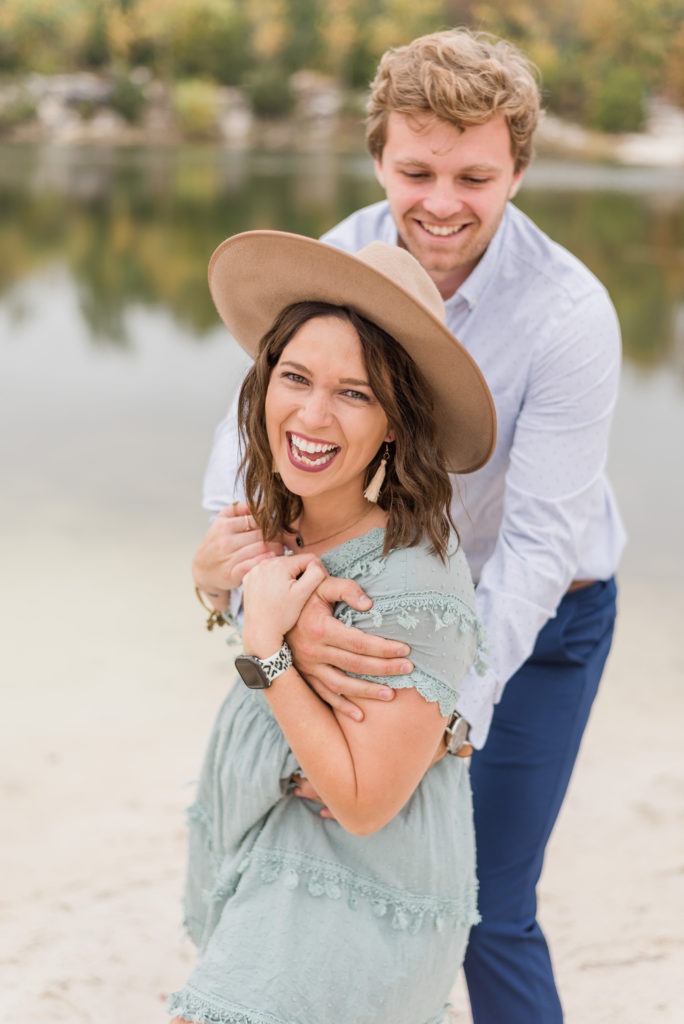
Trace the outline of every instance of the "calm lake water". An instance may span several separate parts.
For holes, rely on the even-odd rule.
[[[206,287],[206,263],[215,245],[229,234],[250,228],[273,227],[315,236],[356,208],[381,198],[366,155],[232,153],[212,147],[142,150],[69,149],[1,146],[0,151],[0,427],[2,431],[2,528],[24,531],[46,514],[66,534],[92,527],[111,533],[201,528],[198,491],[213,427],[225,409],[244,360],[218,323]],[[684,172],[540,162],[530,171],[517,203],[554,237],[577,254],[608,285],[618,310],[624,333],[625,367],[609,466],[631,537],[623,572],[637,577],[681,580],[684,576],[684,472]]]

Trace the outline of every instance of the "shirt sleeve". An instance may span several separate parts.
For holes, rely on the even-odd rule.
[[[478,610],[489,639],[488,669],[483,677],[466,676],[456,708],[471,723],[471,741],[477,749],[484,745],[495,704],[500,700],[506,682],[531,654],[540,629],[551,618],[576,574],[586,528],[597,511],[596,502],[605,502],[605,491],[597,483],[606,465],[611,420],[617,397],[621,361],[619,324],[612,304],[604,291],[597,289],[578,302],[573,311],[536,352],[516,428],[505,479],[502,523],[492,554],[483,567],[477,589]]]
[[[244,486],[238,471],[242,456],[237,421],[237,409],[241,384],[247,371],[245,371],[226,415],[215,429],[209,460],[205,471],[203,483],[203,506],[211,515],[212,519],[222,508],[236,500],[244,500]]]

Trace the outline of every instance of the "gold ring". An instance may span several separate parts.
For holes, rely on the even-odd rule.
[[[251,528],[250,526],[249,519],[249,515],[247,515],[243,518],[245,518],[245,524],[243,533],[244,532],[249,532]]]

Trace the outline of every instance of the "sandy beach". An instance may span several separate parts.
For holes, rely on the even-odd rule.
[[[6,1019],[31,1024],[165,1020],[163,996],[182,982],[194,955],[180,928],[180,896],[184,864],[184,813],[211,718],[231,678],[231,651],[218,631],[208,635],[189,580],[188,547],[145,530],[120,536],[115,546],[102,547],[99,530],[83,522],[68,535],[53,524],[43,534],[51,549],[48,588],[55,596],[35,616],[35,580],[26,577],[26,546],[4,551],[4,572],[14,585],[3,593],[4,645],[12,675],[3,681],[9,712],[2,715],[2,924],[0,954],[5,976],[0,1004]],[[541,890],[541,917],[549,933],[569,1024],[637,1024],[647,1019],[672,1024],[681,1021],[681,956],[684,943],[682,849],[684,661],[678,640],[684,590],[675,584],[654,585],[627,581],[622,585],[619,633],[566,804],[551,844]],[[460,979],[454,989],[459,1021],[469,1021]],[[93,579],[108,580],[94,600]]]
[[[185,857],[184,817],[212,718],[232,678],[232,651],[219,631],[208,634],[191,583],[190,557],[207,524],[197,499],[212,429],[225,408],[237,367],[222,333],[198,346],[168,319],[143,311],[130,312],[132,350],[95,349],[74,313],[76,298],[58,274],[30,283],[15,301],[32,316],[0,315],[3,363],[2,434],[0,524],[1,579],[0,766],[0,960],[3,970],[0,1006],[4,1019],[19,1024],[164,1024],[164,996],[184,981],[194,957],[181,929],[181,896]],[[684,496],[679,447],[659,439],[681,437],[684,425],[679,376],[668,369],[643,381],[627,370],[614,430],[614,480],[632,538],[621,575],[620,614],[616,641],[564,808],[550,845],[541,887],[540,917],[549,935],[568,1024],[678,1024],[683,1018],[684,856],[684,657],[680,640],[684,593],[681,535]],[[458,1024],[470,1021],[461,978],[454,981]]]

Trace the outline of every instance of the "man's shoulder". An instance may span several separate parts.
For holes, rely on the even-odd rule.
[[[566,292],[575,299],[587,294],[598,291],[605,292],[605,286],[580,259],[546,233],[528,216],[513,204],[509,204],[503,253],[504,257],[514,263],[517,278],[527,278],[532,287],[546,286]]]
[[[374,241],[386,241],[391,244],[396,243],[396,230],[387,201],[383,200],[355,211],[321,236],[321,241],[347,252],[354,253]]]

